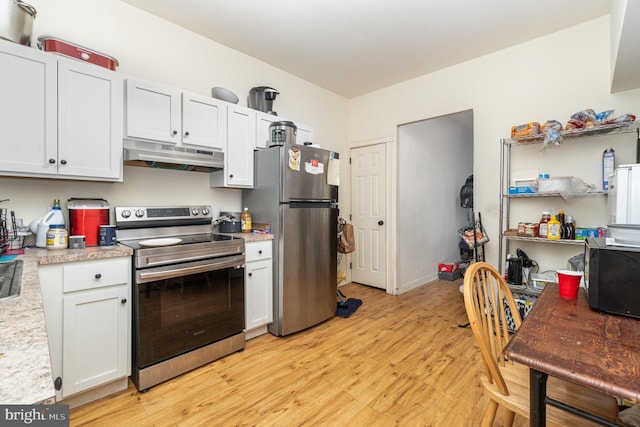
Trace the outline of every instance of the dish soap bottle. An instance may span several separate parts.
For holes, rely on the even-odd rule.
[[[246,206],[244,210],[241,215],[241,232],[246,233],[250,233],[252,229],[252,217]]]

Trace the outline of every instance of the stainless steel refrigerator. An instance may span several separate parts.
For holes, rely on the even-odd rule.
[[[328,184],[329,176],[337,163],[338,153],[307,146],[289,144],[255,151],[254,189],[243,191],[243,206],[249,208],[254,222],[269,224],[275,240],[273,281],[274,289],[274,322],[267,327],[270,333],[279,336],[291,334],[315,325],[334,316],[336,311],[337,269],[337,258],[338,186]]]

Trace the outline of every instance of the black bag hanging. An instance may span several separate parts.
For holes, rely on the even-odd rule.
[[[460,192],[460,203],[461,207],[466,208],[473,208],[473,175],[470,175],[466,180],[465,184],[461,187]]]

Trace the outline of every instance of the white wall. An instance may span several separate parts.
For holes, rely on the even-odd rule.
[[[480,211],[491,239],[487,246],[487,261],[497,265],[500,166],[499,162],[500,139],[509,136],[511,126],[532,121],[544,122],[549,119],[556,119],[565,123],[574,112],[587,108],[596,110],[615,109],[617,114],[640,112],[640,89],[613,94],[609,93],[610,71],[610,29],[608,16],[532,41],[374,92],[362,96],[349,101],[349,118],[348,141],[356,141],[394,135],[399,124],[471,109],[474,113],[474,186],[476,211]],[[533,164],[533,167],[545,167],[551,174],[562,175],[567,165],[579,166],[585,170],[600,170],[600,156],[594,156],[581,165],[572,163],[572,156],[580,151],[580,145],[565,144],[561,155],[548,155],[544,165]],[[545,249],[535,258],[546,268],[558,268],[567,257],[553,257],[550,250]],[[531,218],[539,219],[541,207],[531,209]],[[576,212],[575,215],[579,225],[583,212]],[[599,152],[608,145],[604,141]]]
[[[441,117],[403,125],[398,128],[397,191],[397,228],[398,232],[397,251],[397,286],[399,294],[436,279],[438,262],[459,260],[459,237],[456,231],[467,224],[469,210],[459,206],[459,190],[473,170],[473,134],[471,126],[465,128],[450,117]],[[473,115],[468,112],[459,114],[471,122]]]
[[[273,104],[280,116],[313,125],[317,143],[326,148],[346,154],[347,102],[344,98],[278,69],[153,16],[118,0],[29,0],[38,11],[34,23],[34,44],[39,35],[46,34],[70,41],[115,57],[119,62],[118,72],[208,96],[212,87],[221,86],[233,91],[241,98],[240,105],[246,105],[246,98],[251,87],[264,85],[276,88],[281,94]],[[182,172],[144,169],[126,166],[124,170],[124,184],[112,184],[40,179],[0,178],[0,199],[11,198],[2,206],[16,211],[17,216],[28,222],[43,214],[55,197],[64,201],[69,197],[103,197],[113,206],[134,203],[150,204],[197,203],[211,204],[214,210],[221,209],[239,212],[241,205],[241,190],[208,188],[208,174],[197,172]],[[343,167],[341,181],[348,183],[348,171]]]

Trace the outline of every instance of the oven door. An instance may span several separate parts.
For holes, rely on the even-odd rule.
[[[244,330],[244,255],[232,256],[139,270],[134,271],[137,291],[134,295],[134,349],[133,360],[135,368],[143,368],[239,333]]]

